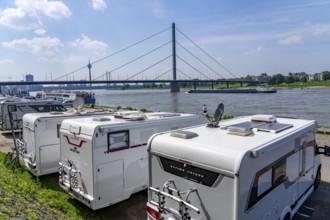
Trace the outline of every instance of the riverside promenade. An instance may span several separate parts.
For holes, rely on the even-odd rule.
[[[321,154],[322,164],[322,172],[321,185],[312,195],[306,202],[305,205],[309,207],[314,208],[315,210],[311,218],[302,217],[298,215],[294,216],[294,220],[302,220],[306,219],[321,220],[328,220],[330,215],[330,157],[326,157]],[[105,219],[130,220],[146,220],[146,214],[145,205],[147,201],[147,197],[145,192],[141,192],[133,195],[127,200],[106,208],[95,211],[98,213]],[[12,137],[11,132],[0,132],[0,152],[6,152],[11,151],[14,146]],[[330,146],[330,129],[319,129],[316,137],[317,143],[320,147],[326,145]]]

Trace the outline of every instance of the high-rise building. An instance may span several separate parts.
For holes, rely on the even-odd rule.
[[[28,74],[24,77],[26,78],[26,82],[33,82],[34,80],[34,76],[32,74]]]

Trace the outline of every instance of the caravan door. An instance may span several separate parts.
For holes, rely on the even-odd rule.
[[[308,135],[306,134],[301,137],[301,141],[300,160],[299,178],[298,193],[299,197],[305,193],[313,184],[313,178],[314,158],[314,148],[313,144],[308,141]]]
[[[96,198],[98,202],[98,206],[101,207],[108,206],[110,202],[111,203],[121,198],[124,188],[124,184],[123,167],[124,163],[123,160],[115,160],[117,161],[112,161],[107,163],[101,164],[97,167],[97,190],[98,198]]]

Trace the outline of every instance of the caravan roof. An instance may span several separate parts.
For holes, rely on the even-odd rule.
[[[185,161],[192,161],[217,170],[220,170],[233,175],[238,173],[241,161],[244,155],[248,153],[255,157],[259,156],[270,149],[272,143],[276,142],[286,137],[291,133],[302,129],[308,126],[315,125],[315,121],[309,120],[270,117],[271,122],[262,121],[264,117],[260,116],[258,121],[258,116],[253,116],[249,117],[242,117],[224,121],[220,123],[218,128],[210,128],[204,125],[189,128],[174,132],[168,132],[160,134],[156,134],[157,138],[149,140],[149,149],[152,153]],[[177,158],[179,155],[184,155],[184,157]],[[247,133],[252,130],[254,133]]]
[[[103,114],[112,113],[112,109],[93,109],[89,110],[83,110],[79,112],[70,110],[69,111],[61,112],[47,112],[29,113],[27,116],[33,120],[39,118],[43,118],[66,117],[70,117],[75,115],[79,116],[80,115],[84,116],[85,115],[90,115],[92,116],[96,114],[97,113]],[[26,118],[28,117],[24,115],[25,119]]]
[[[85,134],[92,135],[96,127],[102,127],[102,129],[107,129],[107,127],[111,127],[115,125],[117,129],[120,128],[120,125],[126,126],[128,124],[134,124],[129,126],[131,128],[141,126],[154,121],[158,120],[165,119],[169,121],[174,120],[178,117],[195,117],[195,114],[172,113],[164,112],[156,112],[154,113],[137,113],[129,115],[125,115],[124,117],[119,118],[115,115],[103,116],[96,116],[85,118],[68,119],[63,121],[61,127],[68,130],[73,129],[72,121],[74,123],[74,127],[79,126],[79,132]]]

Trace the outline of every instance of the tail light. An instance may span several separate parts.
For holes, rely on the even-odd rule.
[[[146,206],[147,214],[151,217],[156,220],[159,220],[160,216],[159,212],[153,208],[148,204]]]

